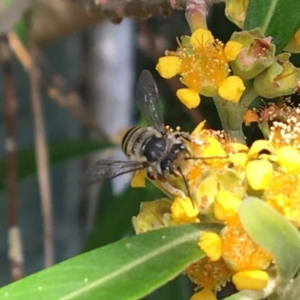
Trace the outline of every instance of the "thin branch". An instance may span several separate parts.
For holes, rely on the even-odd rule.
[[[153,0],[149,1],[139,0],[76,0],[71,0],[78,3],[84,7],[89,14],[94,10],[101,10],[104,15],[110,20],[115,23],[120,23],[123,17],[132,17],[145,19],[150,17],[154,14],[159,14],[165,16],[169,16],[173,9],[185,9],[186,0]]]
[[[8,43],[7,36],[1,36],[0,40],[1,46],[1,52],[4,80],[4,94],[5,92],[4,107],[5,138],[6,158],[6,176],[5,180],[7,193],[7,212],[9,248],[8,251],[8,257],[10,264],[12,278],[14,281],[20,279],[23,275],[23,258],[19,226],[18,225],[17,209],[18,203],[17,178],[17,166],[16,143],[16,108],[17,104],[16,101],[15,88],[13,79],[11,55]]]
[[[48,174],[48,162],[44,134],[44,130],[39,95],[39,88],[38,84],[39,80],[39,71],[35,66],[29,54],[14,33],[9,33],[8,38],[10,47],[20,60],[30,76],[33,112],[36,132],[35,131],[36,145],[36,156],[37,160],[39,184],[41,196],[43,220],[44,224],[44,240],[45,262],[45,266],[50,266],[53,262],[52,222],[51,203],[51,199]]]
[[[84,106],[78,94],[71,89],[69,87],[61,75],[55,74],[36,48],[32,56],[23,45],[15,34],[11,32],[8,36],[10,45],[11,48],[25,69],[29,72],[34,68],[40,75],[40,80],[42,85],[46,90],[49,97],[63,106],[83,125],[94,132],[97,136],[108,139],[107,135],[99,127],[95,121],[91,117]]]
[[[40,95],[39,88],[39,74],[35,68],[32,68],[29,73],[32,105],[33,116],[35,131],[35,152],[37,164],[39,186],[41,198],[42,213],[43,217],[44,227],[44,255],[45,253],[44,261],[45,267],[50,267],[53,263],[53,236],[52,223],[51,194],[49,174],[48,154],[47,151],[45,133]]]

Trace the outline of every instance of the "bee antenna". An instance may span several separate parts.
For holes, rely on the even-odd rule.
[[[182,177],[187,191],[188,196],[192,202],[194,208],[195,208],[194,204],[190,191],[189,185],[187,179],[184,175],[180,167],[177,168],[177,169]]]

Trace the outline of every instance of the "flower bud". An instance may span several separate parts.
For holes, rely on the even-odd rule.
[[[144,232],[169,226],[171,221],[171,214],[170,210],[171,204],[169,200],[165,198],[154,201],[141,203],[140,208],[139,214],[135,217],[132,218],[132,222],[134,229],[137,234]]]
[[[230,65],[232,69],[234,74],[240,77],[245,80],[250,79],[255,77],[264,70],[271,65],[274,60],[275,52],[275,46],[271,42],[271,37],[264,37],[260,29],[257,28],[253,30],[238,32],[234,32],[231,37],[231,41],[235,41],[241,43],[243,46],[236,59],[230,62]]]
[[[254,79],[254,87],[257,93],[261,96],[267,98],[271,98],[293,94],[296,90],[299,84],[299,77],[300,75],[299,68],[297,68],[289,61],[290,53],[282,53],[277,56],[275,62],[268,68],[260,74]]]
[[[238,26],[239,28],[243,28],[246,12],[248,4],[248,0],[227,0],[226,3],[225,14],[229,20]]]

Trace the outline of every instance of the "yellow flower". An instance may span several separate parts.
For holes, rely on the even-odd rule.
[[[200,292],[195,293],[190,299],[191,300],[217,300],[217,299],[215,295],[211,290],[212,289],[207,288],[203,288]]]
[[[195,90],[187,88],[182,88],[178,90],[177,89],[176,95],[183,104],[190,109],[197,107],[200,103],[200,97],[198,93]]]
[[[225,221],[230,219],[231,218],[236,215],[237,211],[238,208],[241,202],[241,199],[230,192],[225,190],[220,190],[222,191],[219,191],[215,198],[214,207],[214,214],[217,219],[221,221]]]
[[[171,204],[168,198],[161,199],[149,202],[142,202],[140,206],[139,214],[135,217],[132,218],[132,223],[136,234],[139,234],[148,231],[161,228],[170,226],[171,218],[171,214],[170,210]]]
[[[264,191],[262,198],[264,200],[272,207],[280,213],[287,219],[291,221],[296,227],[300,228],[300,186],[299,184],[300,180],[300,176],[299,172],[288,172],[288,173],[281,168],[274,171],[268,186]]]
[[[246,11],[248,4],[248,0],[228,0],[224,3],[226,3],[225,14],[228,19],[235,24],[240,28],[243,28],[244,21],[245,19]]]
[[[177,51],[167,51],[166,56],[172,58],[165,63],[160,58],[156,68],[163,78],[169,78],[177,74],[181,76],[180,80],[188,89],[179,91],[177,95],[184,104],[189,108],[195,108],[200,102],[200,97],[196,94],[201,94],[205,96],[212,97],[217,96],[220,90],[224,99],[237,102],[241,95],[244,89],[243,80],[238,80],[236,76],[232,76],[228,81],[224,81],[228,76],[230,71],[228,62],[236,58],[241,49],[241,44],[232,40],[225,45],[222,42],[214,38],[210,31],[199,28],[193,32],[190,37],[182,37]],[[173,68],[169,64],[174,64]]]
[[[185,272],[189,277],[197,286],[209,289],[218,290],[231,278],[232,272],[228,268],[225,263],[223,259],[213,262],[207,257],[204,258],[192,264],[186,268]]]
[[[237,76],[229,76],[221,82],[220,83],[218,89],[219,94],[222,98],[235,103],[239,101],[240,98],[245,90],[245,87],[243,82],[241,78]]]
[[[198,216],[199,212],[198,210],[193,204],[190,198],[187,198],[183,199],[179,197],[176,197],[173,202],[171,209],[172,219],[173,223],[177,224],[184,223],[192,223],[199,222]]]
[[[158,64],[156,65],[156,69],[162,77],[168,79],[173,77],[179,73],[180,71],[180,65],[181,63],[179,57],[173,56],[167,56],[159,58]]]
[[[231,220],[224,228],[221,233],[222,249],[222,257],[228,266],[233,270],[238,271],[258,269],[265,269],[269,265],[273,258],[265,251],[253,242],[243,228],[238,218]]]
[[[210,232],[203,232],[198,243],[198,246],[204,251],[211,261],[215,261],[219,260],[221,256],[222,246],[220,237],[216,233]]]
[[[255,160],[247,163],[246,168],[246,176],[249,183],[252,189],[257,190],[261,190],[265,188],[266,188],[269,183],[273,170],[273,168],[271,162],[263,160]]]
[[[243,290],[247,289],[252,290],[260,290],[266,287],[268,283],[269,279],[269,276],[267,272],[259,270],[245,270],[247,271],[242,271],[237,273],[233,275],[232,280],[238,290]]]

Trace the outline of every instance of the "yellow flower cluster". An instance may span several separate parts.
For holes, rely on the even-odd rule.
[[[153,211],[160,211],[160,213],[154,213],[156,222],[160,220],[158,228],[178,224],[200,222],[202,219],[221,222],[225,225],[219,235],[214,232],[202,232],[198,245],[208,256],[188,267],[185,272],[198,287],[203,289],[195,294],[191,299],[214,299],[214,292],[218,291],[228,280],[232,280],[238,290],[263,290],[274,277],[269,271],[274,263],[272,256],[258,245],[253,242],[243,227],[238,212],[239,206],[246,197],[260,195],[261,200],[277,211],[300,229],[300,151],[299,144],[293,144],[300,139],[300,130],[295,130],[296,123],[300,121],[298,117],[293,126],[278,122],[272,127],[269,140],[257,140],[249,149],[247,146],[229,141],[223,132],[203,129],[204,123],[199,124],[191,135],[195,139],[204,142],[201,146],[196,143],[189,145],[194,156],[203,158],[194,161],[194,165],[187,177],[192,199],[188,197],[182,198],[175,194],[166,206],[166,200],[160,200],[153,202]],[[154,229],[153,222],[145,226],[145,217],[143,221],[135,222],[135,228],[138,233],[139,224],[143,224],[144,231]],[[163,207],[157,210],[157,205]],[[208,268],[210,272],[203,272]],[[202,298],[205,294],[209,298]],[[289,134],[293,136],[288,138]]]
[[[177,90],[176,96],[189,108],[194,108],[198,106],[200,102],[200,98],[199,94],[210,97],[219,96],[227,100],[234,102],[238,102],[245,88],[243,81],[237,76],[230,76],[229,62],[234,60],[243,46],[238,42],[230,41],[225,45],[220,41],[214,38],[210,31],[199,28],[193,32],[190,37],[182,37],[177,51],[167,51],[166,56],[160,58],[156,67],[161,76],[168,79],[178,74],[181,76],[181,82],[188,87]]]

